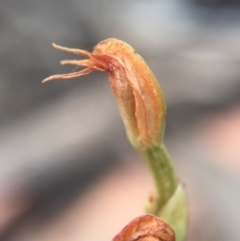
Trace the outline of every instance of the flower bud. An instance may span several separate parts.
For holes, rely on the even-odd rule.
[[[122,118],[126,128],[127,134],[132,144],[138,149],[147,148],[161,144],[164,130],[164,119],[166,110],[163,95],[157,80],[152,72],[141,56],[130,46],[125,42],[115,39],[106,39],[94,47],[92,53],[79,49],[72,49],[63,47],[53,44],[55,48],[72,53],[82,55],[88,57],[88,59],[80,60],[67,60],[61,61],[61,64],[72,64],[80,66],[85,66],[86,68],[80,71],[68,74],[56,75],[51,76],[42,81],[45,82],[56,79],[67,79],[77,77],[88,74],[94,70],[105,71],[108,73],[110,85],[116,97]]]
[[[138,217],[133,220],[126,226],[123,229],[118,235],[117,234],[113,240],[114,241],[175,241],[175,233],[171,226],[166,222],[159,218],[152,215],[143,215],[139,217]]]

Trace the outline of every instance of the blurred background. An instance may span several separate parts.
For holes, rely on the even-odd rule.
[[[154,190],[152,180],[140,157],[128,143],[119,113],[105,73],[96,73],[77,79],[66,81],[58,81],[41,84],[41,80],[52,74],[73,72],[79,69],[69,66],[60,66],[59,61],[63,59],[73,59],[79,57],[52,49],[51,42],[69,47],[90,50],[100,41],[110,37],[118,38],[130,44],[143,56],[158,79],[165,94],[168,109],[165,141],[173,158],[180,179],[185,183],[189,195],[190,216],[188,241],[239,241],[240,193],[240,20],[240,1],[220,0],[178,0],[128,1],[40,0],[1,0],[0,7],[0,241],[19,241],[68,241],[111,240],[129,221],[143,213],[143,205],[150,192]]]

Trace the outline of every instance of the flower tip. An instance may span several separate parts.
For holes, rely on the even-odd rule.
[[[49,77],[42,80],[42,82],[43,84],[51,80],[52,80],[52,76]]]
[[[80,66],[82,65],[78,64],[82,62],[78,60],[61,60],[60,63],[62,65],[68,65],[66,64],[73,65],[80,65]]]
[[[70,78],[72,77],[67,77],[70,75],[68,74],[61,74],[57,75],[53,75],[48,77],[43,80],[42,79],[42,83],[45,83],[53,80],[64,79]],[[65,78],[66,75],[68,76],[66,77]]]

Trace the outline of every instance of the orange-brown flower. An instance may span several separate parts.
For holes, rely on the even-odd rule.
[[[143,215],[141,216],[136,218],[132,221],[126,226],[123,229],[118,235],[117,234],[113,240],[114,241],[175,241],[175,234],[173,230],[170,225],[161,219],[156,217],[152,215]]]
[[[60,62],[63,64],[72,64],[80,66],[85,66],[86,68],[78,72],[51,76],[42,81],[45,82],[56,79],[65,79],[72,78],[88,74],[94,70],[105,71],[108,73],[110,85],[116,97],[122,118],[125,125],[128,136],[132,144],[137,148],[149,147],[160,144],[162,139],[164,128],[165,106],[163,95],[157,80],[152,72],[141,56],[130,46],[125,42],[115,39],[106,39],[94,47],[92,53],[79,49],[72,49],[63,47],[53,44],[54,47],[61,50],[88,57],[88,59],[80,60],[65,60]]]

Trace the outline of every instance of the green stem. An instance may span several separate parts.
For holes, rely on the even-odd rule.
[[[151,172],[154,180],[157,192],[157,199],[156,214],[172,196],[177,188],[178,184],[178,180],[175,173],[171,159],[166,148],[164,144],[160,145],[162,146],[155,146],[151,148],[146,149],[143,151],[141,151],[142,156],[144,160]]]
[[[176,241],[183,241],[186,239],[188,218],[187,201],[185,189],[178,179],[175,173],[171,159],[166,148],[164,144],[161,145],[139,150],[152,175],[155,183],[157,195],[152,201],[150,198],[146,208],[148,213],[150,213],[162,218],[168,222],[172,226],[175,231],[176,235]]]

